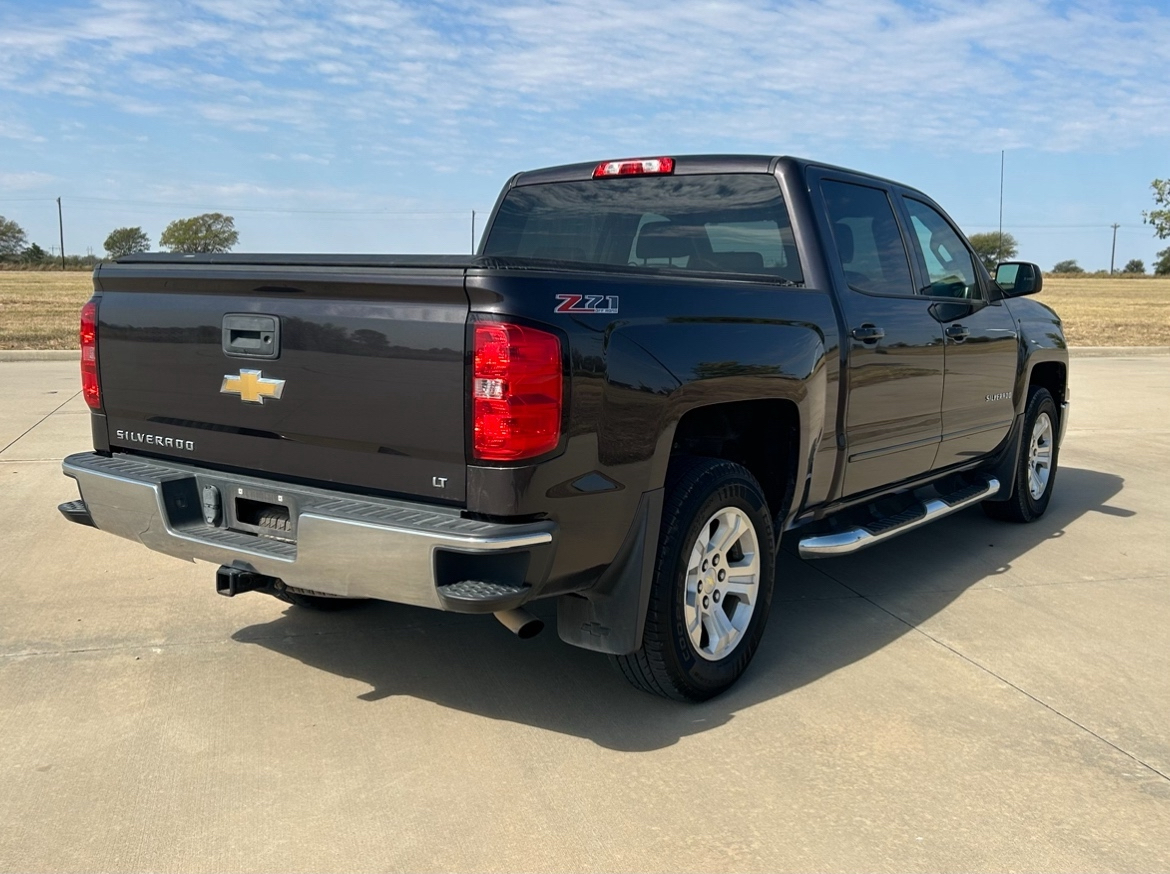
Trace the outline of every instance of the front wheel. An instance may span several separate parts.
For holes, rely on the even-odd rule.
[[[1047,389],[1035,387],[1029,393],[1024,422],[1024,441],[1014,475],[1014,491],[1011,499],[1005,502],[984,502],[982,506],[989,517],[1009,521],[1026,523],[1038,519],[1047,509],[1055,482],[1058,451],[1058,415],[1055,403]]]
[[[678,700],[702,701],[711,698],[733,685],[750,663],[762,636],[770,607],[774,578],[773,533],[767,504],[759,484],[747,469],[730,461],[697,459],[684,462],[667,489],[655,570],[641,649],[631,654],[614,657],[615,664],[631,683],[642,690]]]

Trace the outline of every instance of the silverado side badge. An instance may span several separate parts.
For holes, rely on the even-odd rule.
[[[266,399],[280,399],[285,385],[285,380],[272,379],[263,377],[261,370],[241,369],[237,375],[225,375],[223,381],[220,392],[226,394],[237,394],[245,403],[263,404]]]

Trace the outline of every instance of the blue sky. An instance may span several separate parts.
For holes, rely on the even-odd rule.
[[[1000,150],[1006,151],[1004,227],[1021,241],[1020,256],[1045,266],[1070,257],[1089,269],[1109,268],[1112,223],[1117,222],[1117,266],[1167,247],[1142,222],[1154,177],[1170,177],[1170,1],[1063,3],[1040,0],[674,0],[439,2],[268,0],[0,0],[0,214],[17,221],[46,249],[57,243],[56,196],[64,201],[66,251],[99,253],[111,228],[140,224],[155,243],[167,221],[214,209],[235,215],[242,251],[461,252],[470,249],[470,211],[486,217],[502,184],[514,171],[580,160],[712,152],[796,154],[879,173],[920,188],[938,200],[968,233],[995,229],[999,217]]]

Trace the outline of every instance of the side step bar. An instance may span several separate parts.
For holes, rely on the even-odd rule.
[[[998,493],[1001,485],[997,479],[991,478],[984,484],[976,484],[951,494],[931,499],[898,515],[840,532],[809,537],[799,541],[798,547],[800,558],[809,559],[847,555],[872,546],[977,503]]]

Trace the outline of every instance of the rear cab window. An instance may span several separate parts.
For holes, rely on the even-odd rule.
[[[905,246],[893,208],[884,190],[854,183],[831,180],[823,180],[821,187],[838,257],[849,287],[860,292],[891,295],[914,295],[915,290]]]
[[[635,177],[534,184],[513,188],[505,197],[495,217],[482,251],[485,255],[583,263],[640,270],[649,269],[769,276],[795,284],[803,281],[790,219],[776,177],[764,173]]]

